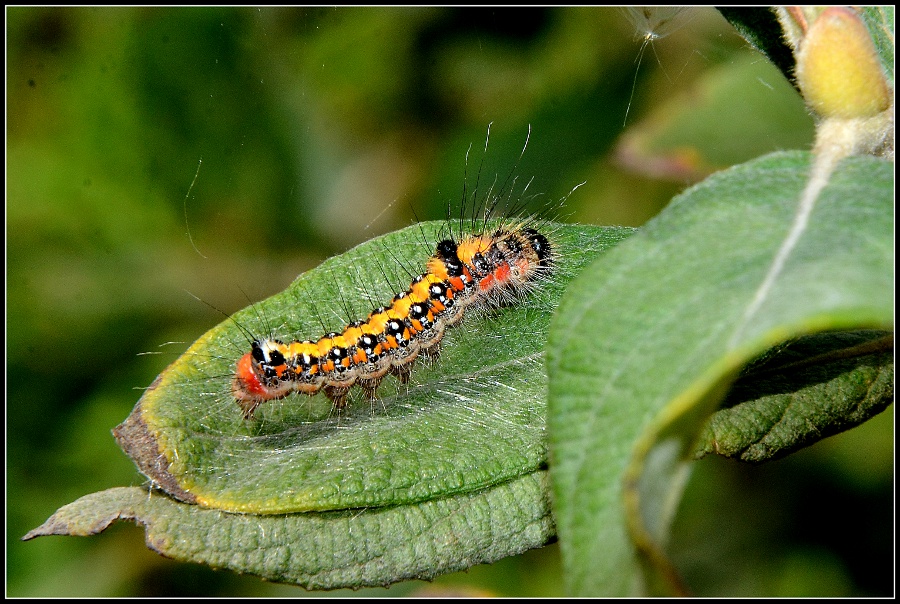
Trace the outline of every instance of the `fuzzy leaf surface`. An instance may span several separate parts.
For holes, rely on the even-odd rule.
[[[555,534],[549,504],[546,472],[536,472],[484,492],[434,500],[416,505],[373,509],[275,515],[236,514],[189,505],[138,487],[121,487],[87,495],[60,509],[48,521],[25,536],[25,540],[48,535],[86,536],[99,533],[117,520],[131,520],[145,527],[147,547],[170,558],[262,576],[268,580],[299,585],[311,590],[384,585],[406,579],[429,579],[446,572],[464,569],[479,563],[489,562],[544,544]]]
[[[186,353],[164,371],[117,432],[119,441],[146,474],[176,498],[227,511],[269,514],[407,504],[485,488],[539,469],[546,461],[543,349],[549,317],[566,283],[583,263],[631,231],[545,224],[558,252],[557,270],[525,300],[499,309],[470,312],[461,325],[447,331],[442,343],[441,358],[430,367],[416,366],[408,386],[389,378],[380,385],[378,400],[367,402],[357,387],[349,407],[336,412],[322,392],[311,398],[300,394],[262,404],[253,420],[244,420],[231,392],[235,361],[249,349],[248,335],[268,334],[282,340],[317,339],[329,331],[339,331],[354,318],[364,318],[376,305],[388,303],[423,267],[433,248],[446,224],[438,222],[417,225],[365,243],[301,276],[283,292],[238,313],[200,338]]]

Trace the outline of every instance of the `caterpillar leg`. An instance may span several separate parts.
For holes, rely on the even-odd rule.
[[[264,401],[259,399],[236,399],[243,412],[243,419],[250,420],[254,418],[254,412],[259,406]]]
[[[379,377],[378,378],[364,379],[360,379],[356,382],[361,386],[363,393],[367,400],[371,401],[376,399],[377,389],[382,379],[383,378]]]
[[[421,351],[424,356],[427,363],[434,363],[438,361],[440,357],[440,344],[439,342],[427,348],[426,348]]]
[[[341,386],[325,385],[323,389],[325,394],[333,404],[334,408],[339,409],[343,409],[347,404],[347,397],[350,390],[350,386]]]
[[[401,384],[407,384],[409,381],[412,369],[412,363],[408,363],[403,365],[397,366],[393,366],[391,369],[391,373],[396,376]]]

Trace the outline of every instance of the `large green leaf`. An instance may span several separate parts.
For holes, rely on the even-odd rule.
[[[146,474],[178,498],[213,508],[239,512],[276,513],[405,504],[483,488],[521,476],[545,464],[543,348],[550,315],[563,288],[579,266],[629,231],[545,224],[560,258],[554,276],[522,303],[479,316],[448,332],[439,361],[428,369],[420,368],[406,387],[389,378],[380,386],[380,398],[371,404],[358,394],[347,409],[335,412],[325,396],[296,395],[260,406],[253,421],[244,420],[230,390],[236,359],[249,350],[248,334],[271,334],[284,340],[316,338],[329,331],[339,331],[353,318],[363,317],[380,303],[386,303],[421,270],[436,241],[446,230],[445,222],[423,223],[367,242],[303,275],[283,292],[240,312],[205,335],[161,375],[118,431],[118,439]]]
[[[794,152],[773,154],[717,174],[684,193],[634,237],[595,262],[568,290],[552,327],[548,347],[551,460],[558,528],[570,590],[576,594],[628,594],[642,588],[635,551],[640,551],[652,570],[644,589],[678,591],[684,589],[661,550],[698,433],[743,365],[781,341],[824,330],[891,328],[893,320],[893,164],[870,157],[843,160],[819,194],[801,203],[811,164],[811,153]]]
[[[633,229],[538,223],[555,250],[553,274],[518,303],[474,312],[444,337],[440,359],[428,367],[417,367],[408,386],[386,379],[374,404],[356,393],[349,406],[337,413],[325,397],[296,395],[261,406],[253,420],[245,420],[230,391],[236,360],[249,349],[248,337],[271,334],[285,339],[317,337],[390,300],[423,267],[438,238],[446,235],[446,222],[424,223],[369,241],[299,277],[287,290],[236,314],[203,336],[159,377],[115,433],[120,443],[155,485],[189,505],[154,496],[137,505],[135,492],[106,491],[72,503],[31,535],[96,533],[116,518],[130,518],[146,525],[151,546],[168,555],[257,574],[272,580],[324,588],[378,585],[413,577],[429,577],[541,546],[554,535],[546,483],[546,378],[542,357],[550,317],[568,281],[600,252],[631,234]],[[247,559],[245,543],[255,543],[253,559]]]
[[[26,535],[25,540],[45,535],[90,535],[98,533],[117,520],[132,520],[146,527],[147,546],[168,557],[263,576],[269,580],[301,585],[311,590],[384,585],[405,579],[430,579],[437,575],[502,558],[546,543],[555,533],[550,509],[546,471],[532,473],[480,492],[436,499],[418,505],[280,515],[234,514],[181,503],[137,487],[115,488],[85,496],[57,511],[45,524]]]

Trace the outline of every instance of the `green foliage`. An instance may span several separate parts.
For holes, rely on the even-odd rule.
[[[894,11],[892,6],[860,7],[860,15],[868,29],[879,56],[882,67],[891,85],[893,85],[894,75],[894,58],[895,54],[894,41]]]
[[[826,332],[802,337],[781,348],[775,348],[761,361],[742,373],[724,401],[722,410],[714,414],[700,436],[697,456],[713,453],[752,462],[762,462],[780,457],[821,439],[859,424],[885,409],[893,401],[893,333],[865,330],[857,332]]]
[[[477,493],[431,499],[414,506],[391,506],[360,510],[348,509],[331,512],[279,515],[234,514],[182,503],[135,487],[114,488],[89,495],[59,510],[47,523],[26,537],[55,534],[88,536],[106,529],[115,519],[135,520],[146,528],[148,546],[167,557],[206,564],[315,589],[385,585],[405,579],[431,579],[437,575],[516,554],[545,543],[554,534],[548,491],[546,471],[534,472]]]
[[[741,367],[783,340],[822,330],[889,328],[893,320],[891,226],[893,169],[887,161],[871,158],[848,159],[840,166],[799,232],[792,228],[810,172],[810,153],[774,154],[715,175],[677,197],[669,208],[583,273],[568,290],[551,331],[548,353],[550,384],[550,432],[557,522],[572,591],[579,594],[626,593],[640,581],[632,559],[635,542],[675,591],[682,588],[666,566],[656,542],[665,539],[674,504],[680,496],[687,459],[702,428]],[[871,393],[875,377],[845,377],[864,380],[858,393],[845,392],[841,380],[821,383],[819,395],[797,404],[808,431],[820,437],[852,423],[847,417],[866,395],[876,396],[862,418],[883,410],[892,400],[892,355],[884,354],[875,368],[887,382]],[[789,429],[787,418],[781,418],[782,448],[795,448],[810,441],[809,435]],[[772,399],[752,402],[777,416]],[[814,359],[819,350],[812,349],[803,358]],[[769,447],[766,459],[775,454],[778,447]],[[600,335],[591,326],[604,326]],[[799,382],[793,395],[801,397]]]

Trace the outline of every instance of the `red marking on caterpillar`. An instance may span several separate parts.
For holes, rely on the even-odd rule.
[[[316,340],[286,341],[256,338],[237,364],[231,390],[245,417],[250,418],[261,403],[285,397],[294,392],[313,395],[322,390],[336,408],[344,408],[350,388],[358,384],[368,399],[374,398],[379,384],[386,375],[393,374],[403,383],[407,382],[414,362],[421,353],[432,359],[437,356],[441,341],[447,329],[459,323],[469,309],[513,302],[531,289],[552,269],[554,251],[547,237],[524,221],[514,225],[501,226],[490,233],[473,234],[456,242],[453,237],[439,241],[423,273],[413,279],[407,290],[396,295],[390,303],[374,310],[364,319],[352,322],[340,332],[329,333]]]

